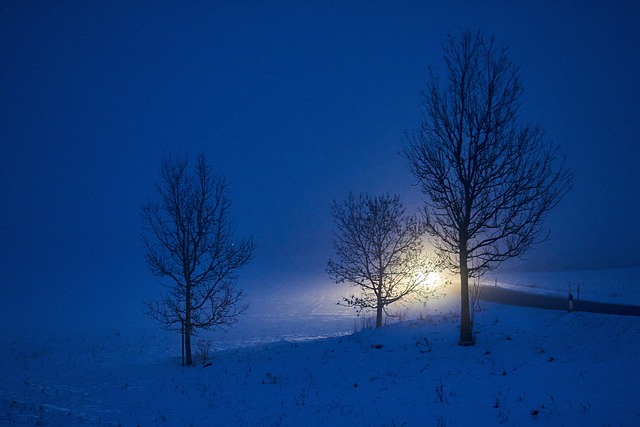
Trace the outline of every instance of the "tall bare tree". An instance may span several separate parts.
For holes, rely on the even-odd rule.
[[[154,275],[167,279],[169,283],[163,283],[168,289],[160,301],[147,303],[148,314],[166,328],[182,331],[183,364],[192,365],[191,337],[199,330],[234,324],[247,307],[242,301],[244,293],[233,286],[239,270],[251,260],[254,247],[251,239],[236,240],[229,216],[230,202],[226,195],[227,186],[224,180],[214,175],[203,154],[199,154],[192,175],[188,170],[188,160],[182,156],[174,160],[168,155],[163,156],[161,171],[162,180],[157,186],[159,201],[146,203],[142,208],[143,230],[142,239],[146,249],[146,260]]]
[[[509,59],[506,48],[497,48],[493,37],[486,38],[482,33],[463,32],[459,39],[450,35],[444,47],[444,58],[448,79],[442,84],[431,72],[431,80],[422,102],[423,120],[419,129],[409,138],[403,152],[426,197],[425,213],[428,233],[436,238],[435,245],[440,258],[450,270],[460,274],[461,290],[461,312],[460,345],[472,344],[473,339],[469,308],[469,279],[496,268],[506,259],[522,256],[532,244],[545,240],[549,234],[542,232],[543,223],[548,213],[570,189],[573,179],[558,154],[558,146],[549,141],[540,127],[522,123],[518,116],[523,91],[518,69]]]
[[[434,265],[424,257],[422,238],[425,231],[423,223],[415,216],[406,215],[398,196],[385,195],[377,197],[350,194],[347,200],[341,204],[333,201],[331,213],[337,228],[332,240],[338,260],[328,262],[327,272],[336,283],[348,282],[361,289],[361,296],[353,296],[344,299],[344,303],[360,311],[364,309],[376,309],[376,328],[381,327],[383,313],[387,306],[406,297],[424,296],[426,289],[422,286],[425,276],[433,270]]]

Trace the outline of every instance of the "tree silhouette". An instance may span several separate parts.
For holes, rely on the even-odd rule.
[[[168,279],[167,291],[160,301],[147,303],[148,314],[168,329],[180,330],[182,334],[183,354],[183,364],[192,365],[191,337],[197,330],[233,324],[248,307],[242,303],[243,292],[233,287],[238,271],[252,259],[254,246],[251,239],[235,239],[229,217],[230,201],[226,195],[227,186],[224,180],[215,176],[202,153],[197,160],[193,174],[189,174],[187,159],[180,157],[174,161],[168,154],[163,157],[161,170],[162,182],[156,186],[161,200],[145,204],[142,209],[143,231],[142,239],[146,250],[146,260],[154,275]]]
[[[522,90],[518,69],[509,59],[506,48],[497,48],[493,36],[487,39],[482,33],[463,32],[459,40],[450,35],[444,47],[444,58],[447,74],[446,83],[442,83],[433,74],[422,103],[423,120],[418,130],[409,137],[403,151],[411,169],[427,199],[424,210],[427,232],[436,238],[434,244],[440,259],[452,271],[460,274],[461,290],[461,313],[460,344],[471,344],[473,339],[469,308],[469,277],[480,277],[485,272],[496,268],[506,259],[522,256],[531,245],[546,239],[547,235],[542,233],[542,225],[548,213],[570,189],[573,177],[558,157],[558,147],[546,139],[541,127],[521,123],[518,114]]]
[[[387,306],[406,297],[417,296],[426,296],[430,291],[423,286],[424,279],[429,272],[433,271],[433,264],[424,257],[422,238],[424,234],[424,224],[415,216],[406,215],[398,196],[385,195],[377,197],[350,194],[347,200],[341,204],[334,201],[331,213],[337,228],[332,240],[338,260],[328,262],[327,272],[336,283],[346,282],[360,288],[362,295],[342,299],[346,305],[356,308],[359,312],[364,309],[376,309],[376,329],[382,325],[382,314]]]

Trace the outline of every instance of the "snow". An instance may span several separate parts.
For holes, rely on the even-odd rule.
[[[550,425],[619,426],[640,425],[640,372],[635,365],[640,358],[640,317],[543,310],[482,302],[476,316],[477,345],[470,347],[457,346],[458,320],[455,307],[431,305],[411,319],[388,325],[378,330],[366,329],[354,332],[359,324],[350,312],[334,305],[334,295],[322,299],[319,292],[279,301],[280,305],[255,308],[227,333],[211,333],[194,339],[211,339],[210,366],[180,367],[178,335],[147,324],[137,330],[78,331],[23,335],[4,333],[0,345],[0,425],[21,426],[239,426],[358,425],[367,426]],[[538,292],[548,289],[564,293],[568,275],[548,272],[527,283],[520,275],[519,284],[534,283]],[[612,291],[589,286],[588,278],[634,278],[630,272],[603,271],[590,276],[578,272],[589,296],[611,297]],[[625,299],[636,299],[638,280],[627,283]]]

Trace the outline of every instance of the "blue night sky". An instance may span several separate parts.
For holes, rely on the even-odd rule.
[[[640,5],[636,2],[539,1],[425,2],[188,2],[67,2],[17,1],[0,3],[0,237],[1,320],[23,325],[35,313],[45,313],[77,321],[91,317],[97,307],[120,319],[143,312],[142,300],[156,297],[161,289],[145,264],[141,242],[140,206],[154,196],[162,153],[183,151],[193,158],[203,150],[216,171],[229,181],[234,221],[240,234],[253,236],[257,246],[255,257],[239,281],[248,293],[300,287],[331,286],[324,267],[331,256],[329,203],[342,199],[350,192],[398,193],[409,208],[417,208],[422,198],[400,154],[405,132],[418,127],[420,91],[427,86],[429,65],[441,76],[443,44],[449,32],[480,29],[495,36],[521,70],[525,90],[521,118],[541,125],[562,148],[574,176],[574,188],[550,216],[551,240],[529,253],[528,268],[575,268],[640,265],[640,205],[638,201],[640,145],[640,29]]]

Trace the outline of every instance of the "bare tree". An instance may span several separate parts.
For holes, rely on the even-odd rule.
[[[180,157],[174,160],[168,154],[163,157],[161,171],[162,182],[156,186],[160,201],[146,203],[142,208],[143,230],[142,239],[146,249],[146,260],[153,274],[162,278],[167,278],[169,283],[163,283],[168,289],[160,301],[146,303],[149,315],[160,322],[165,328],[182,331],[183,364],[192,365],[191,337],[199,330],[230,325],[236,322],[239,315],[247,309],[247,305],[242,304],[243,292],[233,286],[239,270],[251,260],[254,247],[251,239],[236,240],[229,217],[230,201],[226,195],[227,186],[223,179],[216,177],[207,163],[204,154],[200,154],[197,160],[193,174],[189,174],[187,158]]]
[[[387,306],[406,297],[424,296],[426,290],[423,284],[425,276],[435,267],[423,255],[423,247],[422,238],[425,231],[423,222],[415,216],[406,215],[398,196],[370,197],[366,195],[355,196],[351,194],[343,204],[333,201],[331,213],[337,228],[332,240],[338,261],[329,260],[327,272],[336,283],[346,282],[360,288],[362,295],[343,299],[346,305],[356,308],[359,314],[362,309],[376,309],[376,329],[382,325],[382,316]]]
[[[572,175],[565,167],[563,159],[558,159],[558,146],[548,141],[541,127],[521,123],[518,112],[523,91],[518,70],[508,58],[507,49],[497,47],[493,37],[486,39],[482,33],[463,32],[459,40],[451,35],[444,47],[444,58],[448,77],[444,86],[432,73],[429,88],[423,95],[423,120],[418,131],[409,137],[403,152],[427,199],[425,206],[427,232],[436,238],[435,245],[439,257],[451,271],[461,274],[461,312],[460,345],[473,344],[472,327],[469,312],[469,280],[497,267],[504,261],[513,257],[521,257],[532,244],[545,240],[549,234],[542,234],[542,225],[548,213],[569,190],[572,184]]]

